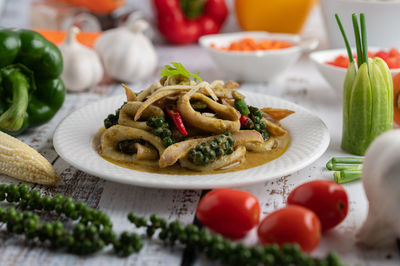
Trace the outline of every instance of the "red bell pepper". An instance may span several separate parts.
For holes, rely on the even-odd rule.
[[[168,41],[175,44],[186,44],[196,42],[202,36],[208,34],[214,34],[219,32],[221,27],[227,16],[228,10],[224,0],[205,0],[202,13],[197,18],[190,18],[185,14],[180,5],[182,0],[154,0],[154,6],[157,13],[158,23],[158,28],[160,32],[165,38]]]
[[[175,126],[178,131],[184,136],[188,135],[188,134],[185,127],[183,123],[182,117],[181,117],[180,113],[167,109],[167,113],[171,119]]]
[[[249,116],[243,116],[243,114],[240,118],[240,123],[242,128],[243,126],[243,129],[246,125],[246,123],[247,123],[249,118],[247,117]]]

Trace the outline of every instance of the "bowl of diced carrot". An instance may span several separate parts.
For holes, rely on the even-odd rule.
[[[303,41],[298,35],[290,34],[282,34],[262,32],[240,32],[236,33],[231,33],[208,35],[201,37],[199,41],[200,45],[207,51],[218,67],[224,71],[226,79],[232,79],[237,81],[260,82],[269,82],[277,78],[288,69],[294,65],[303,52],[309,51],[313,49],[318,45],[318,41],[314,39]]]
[[[349,63],[346,49],[332,49],[330,50],[317,51],[310,54],[310,58],[321,74],[331,87],[336,91],[339,96],[341,96],[343,84]],[[387,64],[393,76],[394,75],[400,72],[400,53],[397,49],[393,48],[389,49],[383,49],[375,47],[370,47],[367,55],[371,58],[378,57],[382,58]],[[353,53],[355,56],[355,51]]]

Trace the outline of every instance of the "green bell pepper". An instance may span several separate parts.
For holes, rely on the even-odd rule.
[[[358,26],[357,17],[353,13],[353,22],[357,51],[357,62],[354,61],[348,41],[341,24],[340,19],[336,16],[339,26],[344,38],[349,56],[350,64],[345,79],[343,87],[343,115],[342,148],[350,153],[358,155],[364,155],[367,149],[374,139],[380,134],[393,128],[393,83],[391,73],[385,61],[380,58],[368,59],[368,50],[366,36],[365,18],[363,14],[360,15],[361,27],[361,35]]]
[[[62,56],[58,48],[52,43],[48,41],[41,35],[34,31],[22,29],[18,30],[4,29],[0,29],[0,130],[8,133],[14,135],[18,134],[29,128],[39,126],[49,121],[61,107],[64,101],[65,95],[65,87],[60,77],[63,67],[63,63]]]

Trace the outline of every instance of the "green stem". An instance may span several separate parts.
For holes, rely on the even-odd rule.
[[[205,0],[181,0],[180,2],[181,8],[184,14],[190,19],[195,19],[204,13],[204,6],[206,2]]]
[[[367,37],[366,25],[365,16],[362,12],[360,15],[361,33],[362,41],[362,45],[364,61],[367,65],[368,72],[369,74],[368,56],[368,52]]]
[[[362,168],[362,164],[334,164],[333,163],[331,171],[332,170],[338,171],[345,170],[361,170]]]
[[[354,61],[351,48],[347,37],[346,35],[340,19],[338,15],[339,14],[335,14],[335,17],[340,30],[344,40],[348,55],[348,57],[351,64]]]
[[[328,161],[326,165],[326,168],[329,170],[333,170],[333,166],[332,159]]]
[[[332,163],[335,164],[362,164],[364,160],[364,158],[362,157],[333,157],[332,159]]]
[[[23,125],[24,121],[24,117],[28,106],[29,94],[29,88],[30,86],[28,81],[24,74],[16,70],[12,70],[4,74],[4,76],[11,85],[12,93],[12,103],[10,107],[4,113],[0,115],[0,127],[9,131],[16,131],[20,129]]]
[[[334,178],[335,182],[341,184],[351,182],[357,180],[359,180],[361,177],[361,171],[359,170],[341,170],[343,171],[334,172]]]
[[[353,26],[355,35],[356,46],[357,50],[357,54],[358,68],[362,65],[363,61],[363,54],[361,42],[360,32],[356,14],[353,14],[352,17]]]

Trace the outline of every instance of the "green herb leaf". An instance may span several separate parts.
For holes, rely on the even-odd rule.
[[[192,77],[196,80],[200,81],[201,83],[202,79],[198,76],[199,72],[197,72],[193,74],[186,70],[184,66],[180,63],[175,62],[171,62],[172,66],[168,65],[165,65],[165,69],[162,70],[160,74],[162,76],[167,77],[175,75],[182,75],[188,78],[190,78]]]

